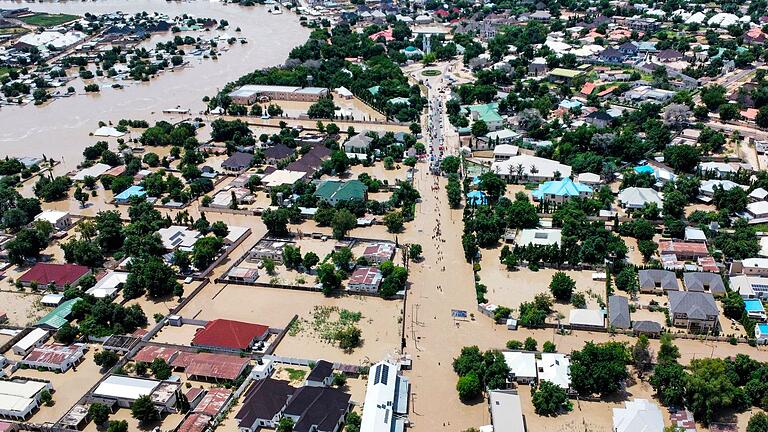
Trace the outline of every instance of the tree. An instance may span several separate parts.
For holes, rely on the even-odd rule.
[[[310,106],[307,112],[308,117],[313,119],[317,118],[334,119],[336,106],[331,98],[320,98],[318,101]]]
[[[637,371],[640,376],[651,367],[652,358],[649,347],[649,341],[646,335],[640,335],[640,336],[632,349],[632,361]]]
[[[52,406],[53,404],[53,400],[51,392],[48,390],[43,390],[40,394],[39,399],[40,397],[40,402],[47,406]]]
[[[119,358],[118,354],[113,351],[107,350],[102,350],[94,354],[94,363],[99,366],[103,369],[108,369],[115,365],[118,362]]]
[[[685,144],[680,144],[667,147],[664,152],[665,163],[677,171],[682,172],[693,172],[698,164],[700,159],[700,154],[698,149],[693,146]]]
[[[722,303],[723,305],[723,313],[726,317],[737,320],[741,320],[745,310],[745,303],[738,291],[729,291],[723,299]]]
[[[210,227],[211,232],[217,237],[222,238],[226,237],[229,233],[229,229],[225,222],[221,221],[215,221]]]
[[[296,247],[291,245],[286,245],[283,249],[282,253],[283,261],[284,265],[289,269],[297,269],[302,264],[302,260],[301,251],[300,247]]]
[[[265,258],[267,259],[262,260],[262,263],[264,268],[267,273],[267,274],[272,275],[275,273],[275,268],[276,266],[275,261],[269,258]]]
[[[409,255],[411,259],[411,260],[416,261],[420,259],[421,258],[422,250],[422,246],[419,244],[414,243],[409,246]]]
[[[79,333],[79,329],[75,326],[70,325],[69,323],[65,323],[63,326],[58,329],[54,337],[57,342],[66,345],[70,345],[74,342],[77,337]]]
[[[75,191],[73,195],[74,199],[79,202],[80,202],[80,207],[85,209],[85,205],[89,198],[89,194],[86,193],[78,186]]]
[[[347,209],[340,209],[342,210],[335,211],[331,223],[334,238],[340,240],[344,238],[350,230],[356,227],[357,223],[357,218]]]
[[[360,432],[360,427],[362,419],[358,413],[354,411],[350,411],[346,416],[345,421],[345,432]]]
[[[325,263],[319,266],[317,270],[318,279],[322,286],[322,290],[325,295],[330,295],[341,288],[341,279],[337,273],[333,264]]]
[[[480,175],[479,179],[480,181],[479,188],[487,193],[490,203],[496,203],[504,194],[506,190],[506,182],[498,175],[489,171]]]
[[[155,358],[149,366],[152,372],[156,379],[160,380],[164,380],[168,379],[171,375],[172,371],[170,367],[163,358]]]
[[[459,169],[461,163],[459,158],[455,156],[446,156],[441,162],[440,167],[443,172],[447,174],[457,173]]]
[[[686,380],[686,405],[693,412],[695,419],[706,425],[718,418],[721,413],[730,410],[741,410],[747,406],[748,399],[743,389],[735,385],[728,376],[726,362],[719,358],[692,359],[689,367],[690,373]]]
[[[702,101],[710,111],[714,111],[723,104],[727,102],[725,98],[725,94],[726,90],[723,86],[717,85],[711,85],[703,88],[701,92],[701,99]]]
[[[450,208],[458,208],[461,203],[462,195],[461,186],[458,179],[450,177],[448,181],[446,188],[447,196]]]
[[[632,266],[624,266],[616,277],[615,282],[616,286],[619,290],[627,292],[631,294],[636,293],[639,289],[639,282],[637,273],[636,269]]]
[[[402,231],[404,227],[404,219],[403,215],[401,211],[394,211],[389,213],[383,218],[384,222],[387,227],[388,232],[393,233],[397,233]]]
[[[532,402],[534,406],[536,414],[546,416],[555,415],[568,409],[570,405],[566,391],[558,385],[546,380],[541,380],[538,386],[533,389],[532,394]]]
[[[756,412],[750,419],[747,426],[746,432],[768,432],[768,414],[761,412]]]
[[[270,233],[277,235],[285,235],[289,233],[287,227],[289,220],[288,210],[283,208],[279,208],[275,210],[267,209],[262,213],[262,221],[265,225]]]
[[[570,301],[572,295],[575,288],[575,282],[573,279],[563,272],[556,272],[552,278],[549,287],[551,293],[555,299],[566,302]]]
[[[546,353],[552,353],[556,352],[556,346],[553,342],[549,341],[545,341],[543,345],[543,352]]]
[[[141,423],[148,423],[156,421],[160,419],[160,415],[149,395],[144,395],[135,400],[131,405],[131,413],[133,418],[137,419]]]
[[[641,254],[646,262],[650,260],[655,254],[658,248],[658,246],[654,241],[650,240],[639,240],[638,243],[638,249]]]
[[[626,367],[629,357],[626,346],[618,342],[609,342],[598,344],[587,342],[582,350],[573,352],[571,359],[571,369],[572,387],[582,395],[598,394],[602,396],[616,392],[621,388],[623,381],[629,377]]]
[[[472,123],[471,130],[472,135],[476,137],[480,137],[485,136],[490,131],[486,122],[482,120],[477,120]]]
[[[768,128],[768,105],[761,107],[756,117],[755,121],[757,125],[763,128]]]
[[[339,150],[332,153],[329,165],[330,167],[337,176],[344,174],[349,166],[350,162],[345,152],[341,150]]]
[[[291,418],[287,417],[284,417],[279,420],[276,430],[276,432],[292,432],[294,427],[294,422]]]
[[[482,392],[482,388],[480,380],[475,372],[471,372],[466,375],[460,377],[457,383],[456,388],[459,394],[460,399],[465,402],[471,401],[478,398]]]
[[[90,405],[88,411],[88,416],[98,425],[106,423],[108,419],[111,412],[109,407],[103,404],[97,402]]]
[[[151,257],[133,258],[129,267],[130,271],[122,292],[125,298],[136,298],[146,293],[153,298],[159,298],[167,296],[177,292],[181,287],[176,278],[176,271],[165,263],[159,258],[152,256]]]
[[[338,341],[339,346],[342,350],[349,351],[359,346],[361,342],[361,330],[357,327],[353,325],[349,325],[339,330],[338,330],[334,336],[334,339]]]
[[[675,362],[670,363],[660,363],[655,366],[653,374],[649,381],[656,392],[657,396],[662,404],[670,406],[683,406],[685,395],[685,389],[686,373],[683,367]]]
[[[319,263],[319,258],[317,254],[311,251],[305,254],[303,258],[302,264],[304,268],[308,271],[310,271],[313,267]]]
[[[729,103],[725,103],[720,105],[718,110],[721,121],[728,121],[740,118],[739,107],[735,104]]]
[[[128,432],[128,424],[126,420],[120,420],[118,421],[110,421],[108,427],[107,432]]]
[[[74,263],[85,266],[92,267],[100,267],[104,261],[104,255],[100,247],[96,242],[83,239],[77,240],[73,238],[68,242],[61,244],[64,254],[65,260],[70,263]]]
[[[529,351],[537,351],[537,341],[531,337],[527,337],[525,341],[524,342],[524,350]]]

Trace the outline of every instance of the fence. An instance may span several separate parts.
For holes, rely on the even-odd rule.
[[[10,349],[14,345],[33,330],[30,326],[29,328],[25,328],[18,334],[1,346],[0,347],[0,353],[4,353]]]
[[[289,332],[292,326],[298,318],[298,314],[295,314],[286,326],[280,332],[272,343],[268,347],[265,352],[266,355],[270,355],[274,353],[275,350],[288,332]]]

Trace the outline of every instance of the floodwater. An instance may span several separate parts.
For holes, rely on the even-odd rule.
[[[161,113],[165,109],[180,107],[197,113],[205,109],[202,97],[215,94],[224,85],[253,70],[283,64],[292,48],[301,44],[308,38],[309,31],[300,25],[297,15],[290,13],[271,15],[267,6],[244,7],[212,1],[108,0],[43,2],[37,3],[0,0],[0,8],[28,7],[33,11],[83,15],[87,13],[102,14],[120,11],[132,14],[145,11],[163,13],[172,17],[183,14],[229,21],[229,27],[221,33],[248,39],[248,44],[235,43],[217,59],[193,60],[188,68],[160,74],[147,83],[119,82],[126,87],[119,91],[104,84],[100,93],[62,98],[43,106],[7,106],[0,108],[0,154],[14,156],[38,156],[42,154],[63,161],[61,167],[66,170],[74,168],[82,159],[82,149],[98,140],[88,135],[97,129],[99,121],[116,123],[121,119],[143,119],[151,122],[168,117]],[[166,40],[173,37],[170,33],[156,40]],[[82,92],[82,83],[74,84],[78,92]],[[207,39],[217,32],[213,31],[202,36]],[[237,27],[242,30],[238,33],[234,32]],[[226,44],[220,43],[222,49]]]

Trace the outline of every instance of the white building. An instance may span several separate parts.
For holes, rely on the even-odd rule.
[[[569,323],[572,328],[587,329],[601,329],[605,327],[605,315],[602,310],[590,309],[571,309],[569,315]]]
[[[625,408],[613,408],[613,432],[661,432],[664,428],[664,424],[662,414],[658,406],[652,402],[644,399],[633,399],[635,400],[625,402]]]
[[[36,221],[43,220],[48,222],[58,231],[65,231],[71,227],[72,223],[71,217],[68,212],[52,210],[46,210],[41,213],[35,216],[34,220]]]
[[[405,425],[405,417],[408,411],[409,385],[408,379],[400,374],[398,365],[386,361],[382,361],[370,367],[360,430],[367,432],[403,432]]]
[[[519,231],[515,239],[515,243],[522,246],[535,245],[551,245],[555,244],[559,246],[561,243],[562,237],[561,230],[556,228],[534,228],[530,229],[523,229]]]
[[[570,360],[566,355],[557,353],[541,353],[541,360],[537,360],[537,371],[539,381],[548,381],[564,389],[568,390],[571,384],[570,369]]]
[[[376,293],[383,278],[381,271],[377,268],[364,266],[362,267],[358,267],[352,274],[347,285],[348,290],[352,291]]]
[[[515,390],[494,390],[489,392],[489,400],[491,416],[491,420],[493,425],[493,432],[525,432],[526,430],[524,418],[521,405],[520,397]]]
[[[85,292],[97,298],[112,298],[118,290],[125,284],[129,273],[123,272],[110,271],[103,277],[92,287]]]
[[[184,226],[174,225],[167,228],[162,228],[157,231],[162,240],[163,245],[166,250],[171,251],[178,249],[186,251],[191,251],[195,243],[202,235],[199,231],[190,229]]]
[[[747,258],[742,260],[732,262],[730,268],[730,274],[742,274],[750,276],[768,276],[768,258]]]
[[[85,168],[79,171],[73,176],[73,180],[78,181],[83,181],[86,177],[90,177],[97,178],[113,168],[110,165],[102,163],[97,163],[87,168]]]
[[[495,146],[493,150],[495,160],[498,161],[506,160],[510,158],[518,155],[519,151],[519,147],[511,144],[500,144]]]
[[[87,349],[87,345],[81,343],[71,345],[49,344],[34,348],[30,352],[20,363],[35,369],[42,368],[54,371],[65,372],[78,363],[83,358],[84,354]]]
[[[741,297],[745,299],[752,298],[758,298],[763,299],[768,298],[768,278],[759,276],[736,275],[730,277],[730,285],[731,289],[739,293]]]
[[[161,412],[170,410],[176,402],[176,391],[179,387],[179,384],[159,381],[148,379],[133,378],[124,376],[112,375],[100,383],[98,387],[93,391],[93,396],[116,401],[118,406],[124,408],[129,408],[134,401],[143,396],[150,396],[155,405]]]
[[[516,182],[539,182],[570,177],[572,170],[571,166],[565,165],[553,160],[529,155],[518,155],[502,161],[494,161],[490,170],[505,179]]]
[[[660,210],[663,206],[663,200],[661,194],[650,188],[630,187],[620,191],[618,197],[620,204],[627,209],[641,209],[647,204],[655,203]]]
[[[39,328],[35,328],[15,344],[13,345],[12,349],[14,353],[20,356],[24,356],[30,352],[33,348],[41,346],[49,337],[49,331]]]
[[[46,390],[51,391],[53,386],[47,382],[16,379],[11,381],[0,380],[0,417],[21,420],[26,420],[29,415],[39,406],[41,393]]]
[[[536,381],[537,375],[537,369],[535,353],[531,352],[524,352],[516,351],[506,352],[502,352],[506,363],[510,370],[510,379],[522,384],[528,384]]]

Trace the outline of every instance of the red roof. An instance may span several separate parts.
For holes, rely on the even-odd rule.
[[[389,29],[383,30],[370,35],[369,34],[369,38],[373,41],[377,41],[379,37],[383,37],[387,42],[390,41],[394,40],[393,35],[393,31],[390,27]]]
[[[233,355],[210,353],[197,353],[181,352],[172,363],[173,368],[184,368],[187,375],[194,376],[199,376],[208,378],[234,380],[239,377],[248,363],[248,359]]]
[[[583,95],[590,95],[595,90],[596,86],[595,84],[591,82],[586,82],[588,83],[585,83],[580,91]]]
[[[35,282],[39,285],[46,285],[52,282],[58,287],[62,287],[68,284],[73,284],[89,272],[89,268],[84,266],[73,264],[37,263],[23,275],[18,279],[23,283],[30,283]]]
[[[610,86],[597,94],[598,97],[602,97],[609,94],[619,87],[617,86]]]
[[[659,240],[659,249],[661,254],[679,254],[707,256],[709,254],[706,243],[691,242],[664,240]]]
[[[267,326],[263,325],[223,319],[217,319],[207,323],[205,327],[197,332],[193,339],[192,344],[196,346],[218,347],[219,348],[235,350],[247,350],[255,339],[263,339],[266,335],[269,329]]]
[[[167,363],[171,363],[171,361],[177,353],[177,349],[161,346],[143,346],[133,358],[133,361],[140,362],[151,363],[156,358],[161,358]]]
[[[40,363],[59,366],[71,357],[75,356],[82,348],[81,346],[73,345],[70,346],[58,344],[49,344],[34,348],[30,352],[23,360],[25,362],[29,362]]]
[[[194,413],[187,417],[177,430],[177,432],[204,432],[206,429],[211,419],[210,416]]]
[[[349,283],[358,284],[365,284],[370,285],[375,283],[377,278],[380,278],[380,272],[377,268],[373,267],[359,267],[354,271],[349,280]]]
[[[448,16],[449,14],[449,12],[443,9],[439,9],[435,11],[434,14],[444,18]]]
[[[232,391],[224,388],[211,388],[196,407],[194,408],[193,413],[196,413],[208,415],[212,417],[218,414],[232,393]]]

